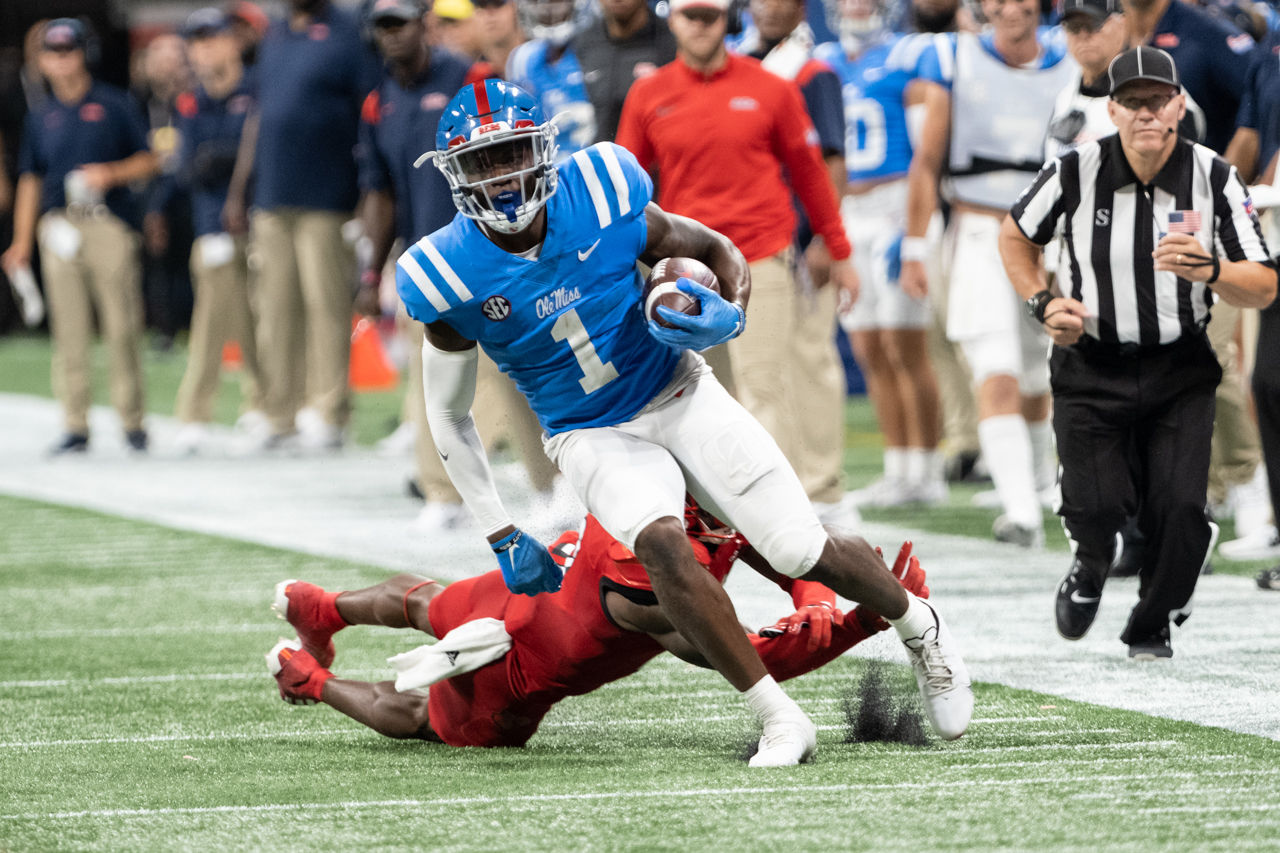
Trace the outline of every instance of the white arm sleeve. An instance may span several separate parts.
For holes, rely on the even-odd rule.
[[[425,407],[431,433],[447,473],[487,537],[511,523],[498,495],[485,450],[470,411],[475,395],[479,353],[477,346],[463,352],[447,352],[438,349],[425,339],[422,351]]]

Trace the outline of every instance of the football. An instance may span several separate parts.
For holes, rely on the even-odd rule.
[[[671,328],[670,324],[662,320],[655,310],[658,305],[690,315],[701,314],[700,301],[681,292],[676,285],[677,280],[682,277],[690,279],[716,292],[720,292],[717,277],[707,266],[692,258],[674,257],[660,260],[653,268],[644,286],[643,295],[645,316],[664,327]]]

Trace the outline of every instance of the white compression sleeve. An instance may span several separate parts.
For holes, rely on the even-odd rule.
[[[485,450],[470,411],[475,395],[479,353],[477,346],[461,352],[448,352],[437,349],[427,339],[422,350],[425,406],[429,427],[447,473],[487,537],[511,523],[498,495]]]

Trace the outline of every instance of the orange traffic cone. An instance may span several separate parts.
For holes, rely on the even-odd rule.
[[[224,343],[222,353],[222,369],[232,371],[241,369],[243,365],[243,355],[239,342],[235,340],[229,340]]]
[[[399,381],[399,373],[391,363],[386,353],[376,326],[366,318],[354,317],[349,366],[349,377],[352,388],[357,392],[383,391],[397,388]]]

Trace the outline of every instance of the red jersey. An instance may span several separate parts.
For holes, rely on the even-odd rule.
[[[429,616],[434,636],[441,637],[460,624],[487,616],[503,620],[513,645],[505,657],[476,671],[447,679],[429,687],[429,713],[432,727],[448,745],[521,745],[531,737],[543,716],[562,698],[586,693],[631,674],[665,649],[648,635],[622,629],[610,619],[604,607],[605,592],[614,591],[640,604],[657,604],[647,573],[629,550],[606,532],[591,515],[580,538],[576,531],[564,534],[550,549],[558,556],[572,559],[560,590],[531,597],[509,593],[498,571],[450,585],[430,602]],[[699,560],[722,582],[744,541],[734,536],[712,552],[700,542],[692,542]]]
[[[657,163],[661,206],[665,211],[693,218],[730,238],[750,263],[777,254],[792,243],[797,222],[791,200],[791,187],[800,199],[816,233],[822,235],[834,259],[843,260],[851,256],[830,175],[822,159],[815,130],[796,84],[766,71],[756,59],[730,54],[724,67],[708,76],[692,70],[679,58],[633,84],[623,108],[616,142],[630,150],[645,168]]]

